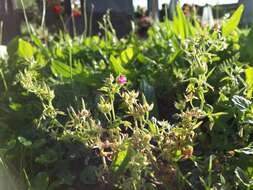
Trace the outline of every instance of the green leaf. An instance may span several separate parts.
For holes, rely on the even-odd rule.
[[[234,97],[233,95],[232,101],[235,106],[242,112],[243,112],[247,111],[252,103],[251,101],[244,98],[245,97],[235,95]]]
[[[21,39],[19,41],[19,47],[18,52],[19,56],[26,59],[30,59],[32,58],[35,51],[35,50],[31,44]]]
[[[231,34],[238,26],[240,22],[241,17],[244,10],[244,5],[240,5],[240,6],[234,13],[229,20],[227,20],[225,24],[224,24],[222,28],[222,32],[223,36],[227,36]]]
[[[149,130],[151,134],[155,136],[155,135],[159,134],[159,127],[150,120],[151,121],[148,121]]]
[[[27,59],[31,59],[33,56],[35,52],[35,48],[28,42],[22,39],[15,38],[8,44],[7,49],[9,56],[17,56],[21,58]]]
[[[33,178],[31,182],[32,186],[31,190],[47,190],[48,188],[49,183],[49,179],[48,174],[44,172],[41,172],[39,173]]]
[[[94,73],[94,70],[91,69],[82,65],[79,63],[74,64],[74,67],[71,68],[71,67],[63,63],[58,61],[54,61],[51,66],[51,70],[53,74],[57,77],[61,77],[68,80],[70,79],[76,82],[79,82],[86,85],[91,86],[98,86],[102,81],[104,77],[105,76],[100,73]]]
[[[131,152],[129,148],[129,142],[127,141],[125,141],[123,146],[123,150],[122,150],[119,152],[118,153],[111,166],[112,171],[116,173],[123,172],[126,168],[128,163],[129,163],[131,156]]]
[[[28,147],[32,145],[32,142],[23,137],[19,136],[21,137],[18,137],[19,142],[26,147]]]
[[[54,163],[58,159],[57,154],[54,150],[48,150],[43,154],[42,154],[35,158],[35,162],[43,165]]]
[[[134,56],[134,52],[132,47],[130,47],[128,48],[122,52],[120,57],[121,59],[125,64],[132,60],[133,56]]]
[[[41,48],[44,48],[44,46],[41,40],[38,36],[32,34],[31,37],[32,40],[35,45]]]
[[[245,72],[246,79],[247,89],[247,98],[251,99],[252,98],[253,88],[253,67],[250,67],[246,69]]]
[[[60,180],[61,184],[68,185],[73,185],[74,181],[76,177],[74,175],[73,176],[71,172],[63,167],[62,167],[58,170],[57,177]]]
[[[241,183],[247,187],[251,186],[250,185],[250,180],[246,173],[239,167],[236,167],[235,172],[235,174],[237,178]]]
[[[22,108],[22,104],[13,102],[9,104],[9,106],[12,110],[17,111],[21,109]]]
[[[84,168],[81,173],[80,176],[81,181],[85,184],[90,184],[88,185],[95,184],[96,184],[97,180],[97,175],[96,175],[98,168],[94,166],[88,166]]]
[[[82,73],[82,66],[80,64],[74,65],[77,67],[73,68],[63,63],[58,61],[54,61],[51,66],[51,69],[53,73],[55,76],[59,76],[65,78],[70,78],[74,76]]]
[[[245,40],[245,46],[242,50],[241,52],[242,56],[243,57],[245,58],[252,63],[253,57],[253,53],[252,55],[253,49],[253,45],[252,47],[253,41],[253,26],[252,26],[248,35],[247,34],[247,38]]]
[[[179,4],[177,6],[177,12],[178,16],[175,16],[174,19],[174,28],[176,29],[176,33],[183,39],[187,38],[186,37],[186,33],[185,26],[186,28],[185,21],[186,23],[185,18],[185,17]]]
[[[173,23],[173,27],[175,32],[181,39],[185,39],[189,37],[190,36],[192,36],[195,32],[194,33],[194,28],[191,23],[187,20],[181,8],[180,4],[177,4],[177,16],[174,16]]]
[[[142,91],[148,102],[149,103],[154,103],[154,108],[152,112],[156,117],[158,114],[158,110],[156,98],[155,91],[154,87],[149,84],[145,79],[142,79],[140,85],[140,90]]]
[[[121,58],[117,58],[112,55],[110,57],[111,66],[114,72],[118,75],[122,74],[126,74],[128,73],[128,69],[127,71],[122,65],[122,63],[120,59]]]
[[[248,146],[240,149],[236,149],[235,152],[248,155],[253,155],[253,143],[250,143]]]

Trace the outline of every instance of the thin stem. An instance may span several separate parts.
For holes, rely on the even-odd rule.
[[[109,120],[111,124],[112,122],[113,118],[112,120],[112,115],[110,111],[109,114]]]
[[[93,16],[94,10],[94,6],[92,3],[91,8],[90,18],[89,25],[89,36],[93,35],[92,34],[92,30]]]
[[[75,19],[72,13],[71,15],[72,22],[73,32],[73,37],[77,36],[76,35],[76,28]]]
[[[107,21],[109,29],[112,33],[114,37],[116,37],[116,33],[114,27],[113,28],[112,23],[110,17],[110,13],[111,13],[109,10],[106,16]]]
[[[67,31],[66,27],[65,22],[62,15],[60,14],[59,16],[62,23],[64,32],[68,32]]]
[[[23,0],[20,0],[21,2],[22,7],[25,21],[29,34],[31,35],[31,29],[29,25],[28,18],[26,13],[24,4]]]
[[[108,114],[104,114],[104,115],[108,122],[110,121],[110,120],[107,115]]]
[[[161,18],[164,19],[167,23],[168,21],[168,10],[169,6],[168,8],[166,4],[165,6],[165,18]]]
[[[150,120],[149,119],[149,112],[146,112],[146,121]]]
[[[134,118],[135,127],[137,128],[138,126],[138,121]]]
[[[106,161],[105,156],[102,157],[102,161],[103,163],[104,169],[108,169],[108,167]]]
[[[0,21],[0,44],[2,44],[3,38],[3,21]]]
[[[143,123],[143,117],[140,117],[139,120],[140,120],[140,124],[141,128],[144,128]]]
[[[112,117],[113,121],[116,119],[114,105],[114,99],[112,97],[111,101],[112,111]]]
[[[84,26],[84,36],[86,39],[88,28],[87,17],[86,0],[84,0],[83,7],[83,12]]]
[[[211,155],[209,159],[208,175],[208,188],[206,189],[210,189],[211,188],[212,178],[212,166],[213,156]]]
[[[103,18],[104,24],[103,28],[104,26],[105,37],[106,45],[108,42],[108,38],[107,34],[108,32],[108,28],[106,18],[104,14]]]
[[[41,28],[44,28],[45,24],[46,8],[46,0],[43,0],[43,10],[41,24]]]
[[[73,74],[72,67],[73,63],[72,56],[72,50],[71,45],[70,43],[69,50],[69,62],[70,68],[71,80],[73,80]]]
[[[27,182],[29,188],[33,187],[32,186],[30,182],[29,178],[26,171],[25,170],[24,168],[23,171],[23,172],[25,176],[25,178]]]
[[[4,75],[4,74],[2,70],[0,70],[0,74],[3,81],[4,87],[7,92],[8,88]]]

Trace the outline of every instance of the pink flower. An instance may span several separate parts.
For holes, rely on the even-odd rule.
[[[118,75],[117,82],[122,85],[123,85],[127,83],[127,79],[125,75],[120,75],[119,77]]]

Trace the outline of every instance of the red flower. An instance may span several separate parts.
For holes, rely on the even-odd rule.
[[[117,82],[122,85],[126,84],[127,83],[127,79],[126,76],[122,75],[121,75],[117,78]]]
[[[72,16],[77,17],[77,16],[81,16],[81,11],[76,9],[72,10]]]
[[[53,12],[56,14],[61,14],[63,10],[62,6],[59,4],[57,4],[53,6]]]

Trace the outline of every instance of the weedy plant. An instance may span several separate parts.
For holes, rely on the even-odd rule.
[[[98,105],[99,109],[106,119],[104,122],[93,119],[89,110],[88,111],[82,99],[82,105],[79,111],[75,111],[73,107],[69,107],[68,114],[61,112],[53,107],[52,102],[54,98],[53,93],[44,82],[38,82],[33,73],[29,73],[25,71],[20,77],[20,81],[23,87],[34,94],[41,99],[43,106],[42,116],[37,126],[47,132],[58,140],[83,143],[82,144],[91,151],[94,149],[98,160],[102,160],[100,164],[96,166],[96,175],[97,181],[114,186],[120,189],[154,189],[160,186],[165,186],[171,184],[166,182],[166,172],[163,174],[159,173],[161,168],[170,171],[172,176],[177,174],[175,172],[179,160],[191,158],[193,154],[193,140],[195,136],[194,130],[199,127],[198,119],[202,114],[196,110],[190,110],[179,115],[181,122],[173,126],[165,121],[158,121],[154,118],[150,119],[149,114],[154,105],[148,103],[144,95],[140,101],[139,98],[139,93],[134,91],[128,91],[125,87],[126,80],[123,76],[119,76],[116,80],[112,75],[105,80],[104,86],[100,89],[101,93]],[[57,120],[57,115],[69,115],[67,121],[63,124]],[[115,101],[120,101],[123,106],[117,107],[120,111],[120,115],[118,115],[115,107]],[[46,92],[50,92],[51,96],[44,96]],[[50,105],[44,105],[45,100]]]

